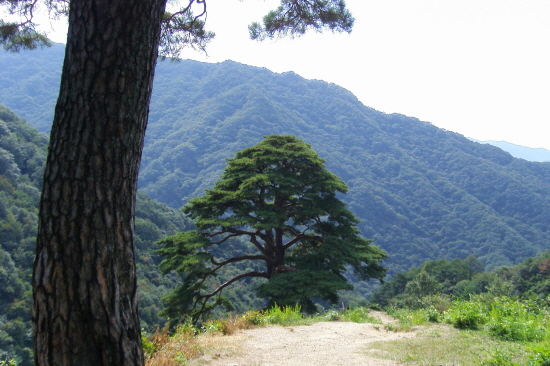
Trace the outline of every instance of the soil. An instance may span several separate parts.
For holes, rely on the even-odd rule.
[[[277,326],[259,328],[240,331],[230,336],[218,336],[204,337],[202,346],[207,351],[198,358],[190,362],[189,365],[230,366],[321,366],[329,365],[334,366],[392,366],[399,365],[396,361],[377,359],[369,355],[367,344],[373,342],[415,337],[416,332],[396,332],[388,331],[384,325],[394,321],[383,313],[372,312],[368,315],[380,318],[383,324],[361,324],[349,322],[320,322],[312,325],[283,327]]]

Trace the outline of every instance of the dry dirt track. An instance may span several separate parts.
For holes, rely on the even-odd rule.
[[[299,326],[283,327],[277,326],[245,330],[231,336],[218,336],[218,345],[212,344],[213,349],[189,364],[195,366],[201,365],[218,366],[353,366],[392,366],[400,364],[393,361],[370,358],[365,346],[369,342],[390,340],[415,336],[415,332],[401,333],[387,332],[382,324],[360,324],[348,322],[322,322],[307,326]],[[385,324],[387,319],[382,319]],[[378,316],[383,317],[383,313]]]

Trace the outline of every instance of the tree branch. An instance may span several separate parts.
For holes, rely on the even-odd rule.
[[[231,258],[227,260],[220,262],[216,262],[212,256],[211,260],[212,264],[219,266],[216,270],[228,264],[241,261],[248,260],[263,260],[267,262],[274,263],[273,259],[263,255],[246,255],[248,256],[243,256]]]
[[[304,234],[299,234],[299,235],[292,239],[283,246],[285,250],[294,245],[298,242],[304,240],[314,240],[322,244],[323,240],[320,236],[312,236]]]
[[[243,278],[250,277],[262,277],[268,279],[270,278],[266,272],[248,272],[243,274],[242,274],[235,277],[219,286],[213,292],[204,295],[198,294],[198,298],[200,299],[204,299],[204,298],[208,299],[214,296],[220,292],[226,287],[239,280]]]

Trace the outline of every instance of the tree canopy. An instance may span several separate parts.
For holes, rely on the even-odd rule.
[[[295,36],[304,34],[309,30],[321,31],[325,29],[341,32],[351,32],[354,22],[354,18],[348,10],[343,0],[312,0],[308,1],[282,0],[280,6],[270,12],[259,22],[252,23],[249,27],[250,38],[260,40],[288,35]],[[161,20],[161,28],[159,48],[160,55],[164,57],[177,57],[184,47],[191,47],[204,51],[208,42],[214,38],[215,34],[205,29],[207,9],[207,0],[178,0],[170,2],[170,9],[166,9]],[[8,14],[12,16],[8,21],[0,19],[0,42],[6,50],[17,52],[22,49],[34,49],[38,47],[53,45],[46,33],[39,31],[35,18],[37,7],[42,3],[36,0],[0,0],[0,7],[4,7]],[[47,7],[50,17],[57,18],[69,15],[70,1],[62,0],[44,0],[43,4]],[[13,20],[14,15],[20,20]]]
[[[220,181],[203,196],[191,200],[182,210],[196,223],[198,229],[168,237],[160,242],[163,246],[159,253],[167,258],[159,265],[164,273],[175,271],[184,276],[182,285],[168,297],[166,314],[175,319],[189,315],[197,320],[200,315],[225,301],[221,296],[222,290],[240,278],[259,277],[269,280],[258,287],[257,294],[279,305],[300,304],[308,311],[315,309],[312,298],[318,298],[335,303],[338,299],[337,291],[352,288],[344,275],[349,268],[360,279],[383,279],[386,269],[379,264],[386,257],[386,253],[361,236],[356,226],[358,220],[336,194],[347,192],[347,186],[340,178],[325,169],[324,162],[307,144],[293,136],[271,135],[256,145],[242,150],[229,160]],[[250,242],[251,254],[234,257],[215,256],[214,249],[234,237],[246,238]],[[213,289],[208,280],[216,275],[224,267],[244,261],[259,263],[254,270],[239,273]]]

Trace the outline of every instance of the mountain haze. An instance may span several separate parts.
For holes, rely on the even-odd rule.
[[[263,136],[271,134],[292,134],[310,144],[326,162],[327,168],[349,184],[349,193],[342,198],[362,221],[359,226],[365,236],[390,253],[387,263],[393,271],[406,269],[430,259],[476,256],[490,269],[503,265],[513,264],[547,249],[550,237],[550,163],[535,163],[516,158],[496,147],[471,141],[463,136],[399,114],[385,114],[363,105],[348,91],[336,85],[314,80],[307,80],[293,73],[279,74],[229,61],[217,64],[183,61],[178,63],[162,62],[158,64],[140,176],[140,189],[155,199],[177,209],[190,198],[200,195],[218,179],[225,165],[225,159],[233,157],[235,152],[259,142]],[[0,97],[9,99],[5,103],[43,131],[49,129],[38,107],[50,105],[46,100],[56,94],[56,85],[50,85],[40,94],[14,96],[4,89]],[[41,86],[54,78],[51,63],[40,63],[40,53],[54,57],[57,46],[52,50],[38,51],[31,58],[35,64],[27,73],[2,75],[12,79],[13,93],[23,93],[36,82]],[[22,69],[28,53],[23,53],[17,63]],[[0,55],[0,66],[5,63]],[[28,104],[31,111],[24,111]]]
[[[542,148],[531,148],[513,144],[509,143],[505,141],[496,141],[491,140],[487,141],[477,141],[477,142],[489,144],[500,148],[508,152],[513,156],[517,158],[521,158],[529,161],[540,162],[550,162],[550,151],[546,149]]]

